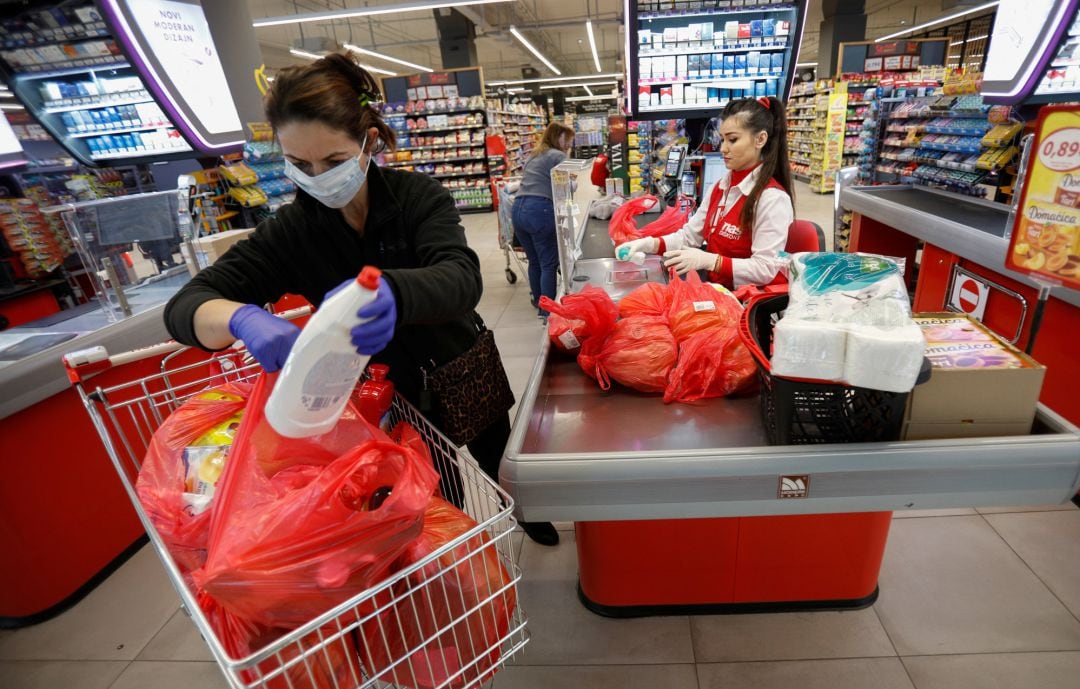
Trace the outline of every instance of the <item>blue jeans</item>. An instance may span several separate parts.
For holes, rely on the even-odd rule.
[[[515,199],[512,211],[512,219],[515,235],[525,251],[528,261],[528,275],[533,304],[537,302],[540,296],[546,296],[554,300],[556,292],[556,274],[559,264],[555,225],[555,218],[552,199],[535,196],[525,196]]]

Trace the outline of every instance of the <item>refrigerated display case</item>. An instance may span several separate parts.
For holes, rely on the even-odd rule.
[[[227,80],[225,66],[202,6],[193,0],[82,0],[74,3],[40,2],[5,6],[0,12],[4,36],[0,57],[0,75],[32,116],[81,163],[96,166],[121,161],[132,163],[194,157],[199,154],[218,155],[239,149],[244,139],[236,102],[251,98],[243,91],[256,90],[254,81]]]
[[[749,0],[745,4],[729,2],[674,3],[655,0],[624,0],[624,15],[626,19],[627,109],[634,117],[648,119],[710,117],[729,100],[742,97],[774,96],[784,101],[792,86],[795,65],[803,31],[807,4],[804,0]]]

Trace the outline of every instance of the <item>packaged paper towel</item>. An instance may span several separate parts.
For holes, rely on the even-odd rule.
[[[920,371],[926,344],[920,327],[912,323],[901,327],[885,327],[854,325],[847,332],[846,353],[842,380],[852,386],[899,393],[911,391]]]
[[[842,327],[832,324],[786,317],[777,322],[773,330],[774,352],[770,363],[773,374],[785,377],[806,378],[826,380],[840,380],[844,373],[847,331]]]
[[[800,253],[791,257],[789,268],[789,303],[784,316],[775,326],[771,367],[775,375],[845,382],[850,385],[893,392],[908,392],[914,385],[921,367],[925,343],[921,331],[912,319],[901,263],[888,258],[858,254]]]

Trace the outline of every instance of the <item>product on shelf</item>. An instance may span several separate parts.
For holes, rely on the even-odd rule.
[[[57,269],[62,265],[65,255],[65,247],[70,248],[70,243],[58,242],[55,222],[51,223],[41,211],[36,203],[29,199],[0,199],[0,230],[8,246],[19,259],[26,273],[32,278],[41,278]]]

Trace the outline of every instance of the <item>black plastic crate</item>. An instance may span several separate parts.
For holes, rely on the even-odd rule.
[[[841,383],[790,379],[774,376],[769,365],[771,355],[773,326],[776,319],[787,307],[788,295],[762,296],[751,301],[744,311],[741,332],[744,341],[753,355],[758,368],[762,419],[770,443],[775,445],[890,441],[899,439],[908,393],[898,393],[848,386]],[[930,377],[929,361],[925,359],[917,384],[924,382]]]

